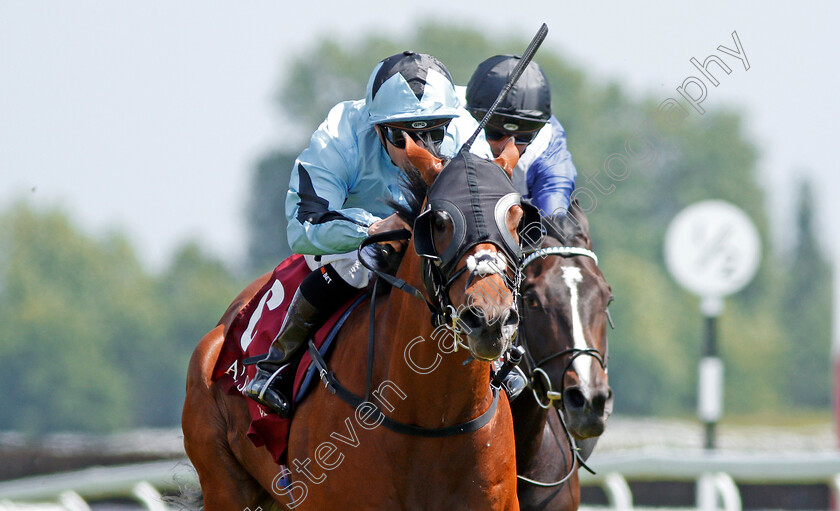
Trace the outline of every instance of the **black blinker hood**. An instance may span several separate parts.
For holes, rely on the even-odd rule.
[[[516,191],[505,171],[495,162],[476,156],[464,148],[444,167],[429,190],[427,196],[428,201],[424,212],[417,218],[414,228],[414,242],[417,253],[439,263],[445,275],[451,273],[463,254],[478,243],[492,243],[502,250],[511,262],[519,262],[523,251],[508,231],[506,225],[506,213],[515,204],[522,206],[525,213],[519,227],[521,237],[525,240],[537,241],[533,232],[523,232],[523,228],[540,228],[540,213]],[[454,236],[448,247],[434,247],[432,215],[439,211],[447,212],[454,225]]]

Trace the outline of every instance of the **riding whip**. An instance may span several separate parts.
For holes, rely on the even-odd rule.
[[[466,150],[470,149],[475,139],[478,135],[485,127],[490,118],[495,112],[498,106],[504,99],[512,87],[520,77],[547,35],[548,30],[547,26],[544,22],[522,55],[507,82],[490,108],[486,112],[477,129],[463,146]]]

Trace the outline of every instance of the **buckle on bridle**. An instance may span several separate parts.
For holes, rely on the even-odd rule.
[[[550,409],[554,401],[562,401],[562,393],[554,391],[551,380],[547,373],[541,368],[537,367],[532,371],[531,382],[531,389],[535,399],[539,406],[544,409]],[[544,380],[547,389],[545,394],[548,401],[545,405],[537,391],[535,377],[537,374],[541,374]]]

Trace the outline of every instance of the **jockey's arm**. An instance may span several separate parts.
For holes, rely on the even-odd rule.
[[[527,184],[531,202],[545,215],[564,214],[570,204],[572,192],[574,191],[577,172],[567,147],[565,132],[556,118],[552,116],[551,121],[552,136],[548,146],[543,152],[529,167],[527,173]]]
[[[295,253],[316,255],[344,253],[355,250],[368,234],[368,228],[381,218],[361,208],[344,208],[355,173],[353,162],[358,150],[354,144],[352,134],[344,133],[344,125],[329,118],[312,136],[310,146],[302,152],[296,161],[291,177],[286,199],[287,234],[289,245]]]
[[[289,245],[295,253],[320,255],[342,253],[355,250],[368,235],[368,228],[380,218],[361,208],[341,208],[347,197],[347,189],[340,176],[322,169],[299,163],[293,172],[286,200],[286,210],[288,222],[287,234]]]

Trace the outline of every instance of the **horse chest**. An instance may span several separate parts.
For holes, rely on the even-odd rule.
[[[302,509],[323,509],[327,508],[401,510],[458,509],[509,510],[515,501],[515,464],[511,447],[513,438],[506,439],[497,424],[488,424],[485,430],[470,434],[472,438],[465,444],[463,437],[420,439],[397,434],[380,427],[367,429],[352,416],[323,422],[345,423],[331,432],[310,430],[304,439],[294,440],[290,450],[290,467],[293,471],[293,479],[306,485],[308,494]]]

